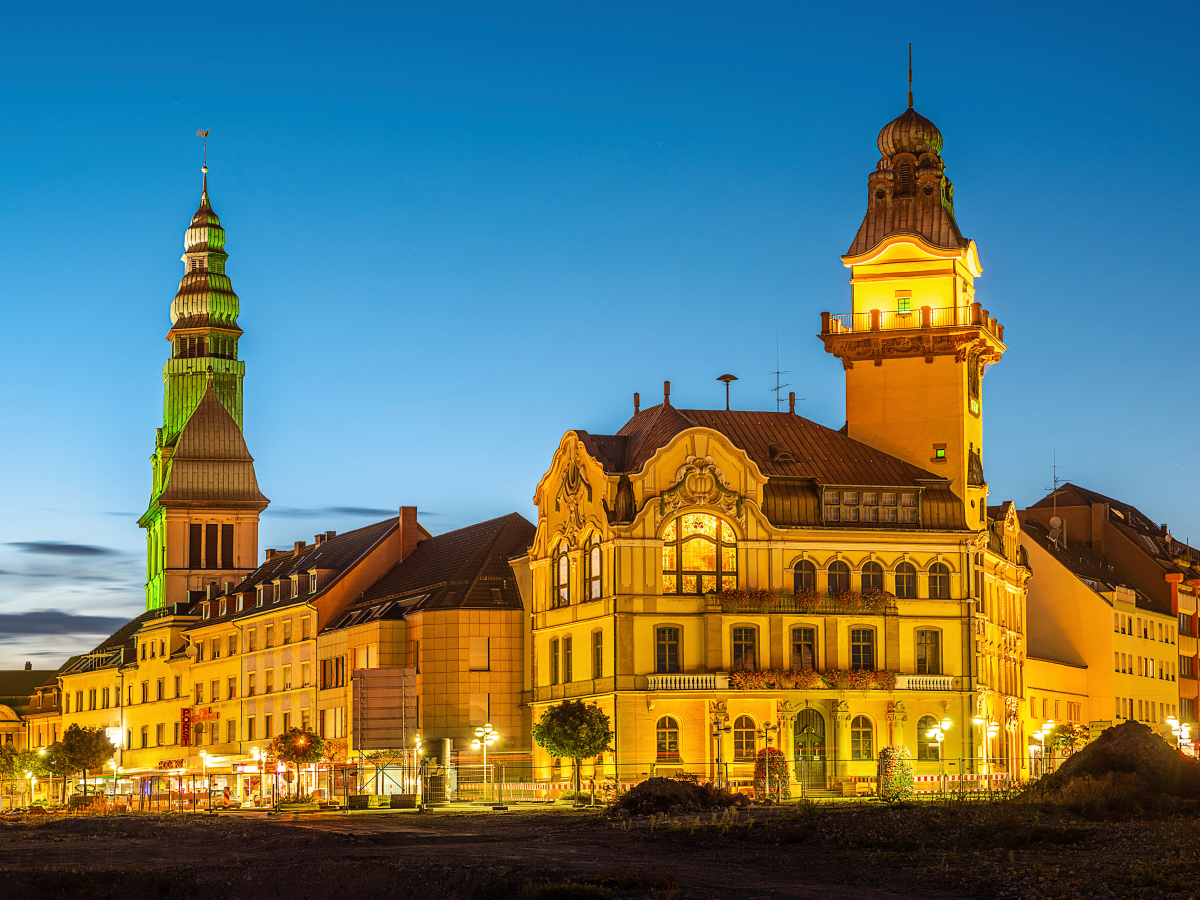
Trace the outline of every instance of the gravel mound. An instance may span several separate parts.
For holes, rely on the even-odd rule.
[[[710,784],[703,785],[661,777],[656,777],[640,783],[631,789],[614,804],[614,808],[640,814],[667,812],[681,812],[749,805],[749,799],[741,794],[736,794]]]

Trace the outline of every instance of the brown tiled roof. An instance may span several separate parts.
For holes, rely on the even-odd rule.
[[[0,703],[11,707],[20,714],[24,711],[37,688],[43,684],[47,677],[52,677],[54,673],[46,670],[19,670],[0,670]]]
[[[330,624],[332,628],[342,627],[352,612],[390,601],[419,598],[413,605],[398,604],[404,612],[453,608],[523,608],[509,560],[527,549],[533,539],[535,527],[518,513],[511,514],[423,540],[407,557],[388,571],[342,616]],[[500,602],[496,601],[495,590],[500,591]]]
[[[614,435],[598,435],[579,430],[575,432],[590,454],[609,472],[639,472],[655,452],[688,428],[703,427],[718,431],[746,453],[769,478],[763,510],[776,525],[822,525],[820,486],[922,487],[922,528],[966,529],[963,502],[949,490],[950,481],[853,439],[840,432],[791,413],[715,410],[679,410],[665,403],[639,411]]]
[[[331,537],[319,544],[307,545],[297,554],[295,550],[276,553],[235,586],[227,598],[232,598],[242,593],[255,591],[258,585],[314,569],[332,570],[340,572],[352,566],[382,539],[395,530],[399,521],[398,517],[388,519]],[[190,626],[189,630],[206,627],[216,622],[234,619],[260,612],[263,608],[251,605],[238,613],[236,603],[229,600],[225,616],[218,615],[219,603],[215,606],[209,618],[201,620]],[[305,594],[269,604],[270,608],[283,608],[293,604],[311,601],[329,586],[328,581],[314,594]],[[192,605],[198,611],[199,603]]]
[[[270,502],[259,490],[251,457],[240,429],[218,398],[212,383],[181,432],[171,461],[168,482],[156,501],[162,506],[184,506],[201,505],[207,507],[264,509]]]
[[[76,671],[83,672],[112,667],[134,661],[134,635],[145,622],[163,615],[173,610],[151,609],[130,620],[87,654],[80,655],[59,670],[61,675]],[[123,655],[118,654],[123,650]]]

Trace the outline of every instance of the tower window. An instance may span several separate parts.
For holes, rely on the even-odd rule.
[[[896,300],[897,309],[896,310],[898,314],[911,314],[911,297],[897,297]]]
[[[886,192],[882,189],[876,191],[875,196],[875,200],[884,200],[886,197]]]

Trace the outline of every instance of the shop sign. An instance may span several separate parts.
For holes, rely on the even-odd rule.
[[[180,712],[180,745],[186,747],[191,746],[191,734],[193,709],[189,707],[187,708],[182,708]]]
[[[179,759],[170,759],[160,760],[158,763],[158,769],[163,770],[180,769],[185,768],[185,760],[181,758]]]

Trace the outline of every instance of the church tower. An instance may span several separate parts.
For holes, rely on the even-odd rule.
[[[200,204],[184,236],[184,273],[171,308],[171,327],[167,334],[172,353],[164,368],[164,417],[152,459],[152,491],[149,506],[138,522],[147,532],[147,609],[195,600],[213,586],[239,581],[256,566],[258,518],[269,501],[259,491],[252,461],[242,434],[242,388],[245,366],[238,358],[238,299],[225,272],[225,232],[209,200],[205,164]]]
[[[877,142],[881,158],[868,177],[867,211],[843,263],[851,270],[852,312],[841,314],[822,313],[822,337],[826,350],[841,359],[846,373],[846,426],[848,436],[952,480],[952,490],[964,501],[970,527],[985,527],[987,490],[982,455],[982,377],[989,364],[999,361],[1005,349],[1002,326],[975,300],[975,279],[982,274],[975,242],[962,237],[955,220],[953,187],[944,170],[942,136],[934,124],[913,110],[910,73],[909,107],[881,130]]]

